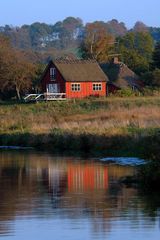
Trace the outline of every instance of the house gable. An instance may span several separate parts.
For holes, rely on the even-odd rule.
[[[50,61],[45,70],[41,79],[42,86],[42,90],[43,92],[47,92],[47,88],[49,84],[57,84],[58,90],[60,92],[64,93],[65,91],[65,80],[58,69],[57,68],[55,64],[54,65],[53,61]],[[54,69],[54,78],[53,75],[51,73],[52,71],[50,70]]]

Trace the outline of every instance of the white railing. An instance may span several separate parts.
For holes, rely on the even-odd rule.
[[[45,93],[41,94],[28,94],[24,97],[24,101],[26,102],[37,101],[47,101],[62,100],[66,100],[66,93]]]

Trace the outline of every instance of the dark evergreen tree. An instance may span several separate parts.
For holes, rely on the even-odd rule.
[[[153,64],[152,64],[154,69],[157,68],[159,68],[160,70],[160,41],[158,42],[157,43],[155,47],[155,49],[153,53]]]
[[[154,44],[153,40],[150,34],[146,32],[139,32],[133,33],[135,32],[129,32],[131,33],[127,33],[125,36],[118,39],[119,43],[119,51],[122,57],[122,61],[126,64],[134,71],[138,74],[140,75],[145,72],[149,71],[151,60],[152,62],[152,56],[153,52]]]

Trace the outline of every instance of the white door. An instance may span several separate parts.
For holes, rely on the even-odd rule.
[[[59,92],[58,85],[59,84],[48,84],[47,87],[47,92],[50,93],[58,93]]]

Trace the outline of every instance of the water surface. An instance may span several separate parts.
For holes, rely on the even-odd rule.
[[[54,239],[55,240],[63,239],[74,240],[88,240],[93,239],[97,240],[104,239],[115,240],[122,239],[159,240],[160,232],[160,224],[159,220],[160,214],[160,196],[151,194],[144,194],[137,190],[136,186],[127,186],[121,183],[121,179],[126,176],[132,176],[135,172],[135,168],[131,166],[110,165],[103,162],[98,162],[93,159],[85,159],[70,157],[58,157],[47,154],[19,151],[0,151],[0,239],[13,240],[39,240],[43,239],[48,240]]]

